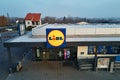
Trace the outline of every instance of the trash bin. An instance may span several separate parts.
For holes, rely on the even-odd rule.
[[[110,72],[113,73],[114,66],[114,62],[111,62],[110,67]]]
[[[22,69],[22,65],[20,61],[18,62],[13,64],[11,68],[9,68],[9,73],[17,72],[21,70]]]
[[[21,70],[22,69],[22,65],[20,61],[17,63],[17,64],[16,68],[17,72]]]

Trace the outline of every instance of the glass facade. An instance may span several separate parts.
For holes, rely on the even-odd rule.
[[[97,54],[120,54],[120,46],[88,46],[88,54],[90,55],[91,54],[95,54],[93,53],[97,52]]]
[[[70,49],[72,48],[67,48],[63,49],[65,48],[61,49],[45,49],[39,48],[35,48],[34,54],[35,52],[35,57],[37,60],[48,61],[56,61],[69,60],[76,60],[77,56],[76,48],[74,48]]]

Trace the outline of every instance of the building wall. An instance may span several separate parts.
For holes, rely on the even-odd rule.
[[[113,34],[111,35],[115,34],[119,35],[120,33],[120,28],[66,28],[66,35],[102,35],[100,34],[105,35],[111,34],[109,35]],[[46,29],[38,27],[39,28],[34,28],[32,31],[32,35],[45,35],[46,33]]]
[[[29,20],[25,20],[26,29],[28,26],[32,26],[32,22]]]
[[[35,23],[37,22],[34,22],[34,26],[33,24],[31,20],[25,20],[26,27],[31,26],[35,27],[36,26],[37,26],[41,25],[41,19],[38,23],[38,25]]]
[[[41,18],[40,19],[39,23],[41,24],[38,25],[42,25]]]
[[[78,46],[77,51],[77,58],[78,58],[84,55],[88,55],[88,46]]]
[[[75,32],[74,34],[79,35],[86,35],[87,34],[88,35],[95,34],[95,28],[77,28],[79,29],[75,29],[74,33]]]

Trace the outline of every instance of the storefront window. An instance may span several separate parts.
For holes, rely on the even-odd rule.
[[[120,54],[120,46],[89,46],[88,49],[88,54],[91,55],[89,54],[94,54],[96,51],[98,55],[99,54]]]
[[[118,46],[108,46],[107,49],[108,50],[107,54],[120,54],[120,47]]]
[[[106,54],[107,53],[107,49],[106,46],[98,46],[97,51],[98,54]]]
[[[88,54],[94,54],[96,51],[96,46],[88,46]]]
[[[65,61],[66,59],[70,59],[70,50],[68,49],[64,49],[64,57]]]

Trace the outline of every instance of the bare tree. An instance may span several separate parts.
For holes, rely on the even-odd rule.
[[[5,27],[3,26],[7,25],[8,22],[6,17],[3,15],[4,16],[0,16],[0,27]]]

